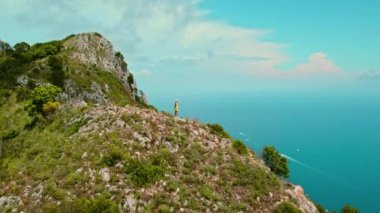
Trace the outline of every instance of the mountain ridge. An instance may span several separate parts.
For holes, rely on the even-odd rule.
[[[285,208],[291,212],[318,212],[316,206],[304,195],[302,187],[294,185],[275,175],[257,155],[242,143],[233,139],[218,125],[205,125],[193,120],[175,117],[168,113],[160,112],[148,105],[144,93],[139,94],[136,84],[121,53],[115,52],[110,42],[98,33],[85,33],[70,36],[62,40],[32,45],[18,43],[11,49],[6,44],[0,54],[1,88],[0,115],[0,210],[8,211],[45,212],[245,212],[282,212]],[[31,112],[27,107],[31,104],[40,104],[39,110]]]

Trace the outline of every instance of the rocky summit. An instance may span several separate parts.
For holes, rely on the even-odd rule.
[[[112,44],[99,33],[86,33],[70,36],[62,40],[30,45],[22,41],[12,47],[3,41],[0,51],[0,69],[1,73],[0,88],[0,211],[11,212],[318,212],[317,208],[304,194],[302,187],[291,184],[280,176],[253,151],[239,141],[233,139],[218,124],[203,124],[194,120],[176,117],[167,112],[160,112],[148,104],[144,93],[139,90],[122,54],[114,51]]]

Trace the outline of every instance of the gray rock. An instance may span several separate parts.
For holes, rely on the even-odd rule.
[[[125,89],[133,94],[132,97],[135,97],[137,94],[137,86],[134,80],[132,83],[129,79],[132,73],[129,72],[127,64],[124,62],[124,58],[119,54],[116,54],[110,41],[106,39],[98,34],[94,33],[84,33],[76,36],[65,43],[65,47],[68,49],[74,48],[78,51],[73,51],[70,56],[72,59],[88,65],[89,66],[95,66],[100,69],[114,74],[116,76],[121,80],[123,84]]]
[[[300,210],[305,213],[318,213],[318,211],[314,204],[307,198],[304,194],[303,188],[300,186],[293,186],[293,188],[287,190],[288,194],[297,202],[297,205]]]
[[[166,141],[165,140],[164,145],[169,151],[171,153],[177,152],[179,150],[179,146],[176,144],[172,145],[172,143],[168,141]]]
[[[87,152],[84,152],[81,157],[82,159],[86,159],[88,155]]]
[[[134,199],[134,195],[127,195],[126,198],[123,203],[124,203],[123,205],[123,209],[128,210],[130,211],[128,212],[134,212],[134,211],[136,207],[137,202],[135,198]]]
[[[99,173],[101,176],[103,181],[105,182],[109,182],[111,178],[110,173],[108,168],[102,168],[99,172]]]
[[[0,198],[0,209],[5,208],[3,209],[7,209],[10,208],[15,209],[19,206],[23,205],[23,203],[19,196],[3,196],[1,197]]]
[[[21,85],[22,86],[26,86],[28,84],[29,78],[25,75],[21,75],[21,76],[17,78],[17,84]]]

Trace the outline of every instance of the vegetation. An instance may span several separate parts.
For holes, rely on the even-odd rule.
[[[276,213],[302,213],[302,211],[298,209],[295,205],[289,202],[283,202],[276,206],[276,207],[273,212]]]
[[[57,111],[59,106],[60,106],[60,103],[57,101],[48,101],[47,103],[43,104],[43,110],[44,114],[50,114]]]
[[[240,140],[235,140],[233,143],[233,148],[240,154],[244,155],[248,153],[248,150],[244,143]]]
[[[207,124],[207,125],[209,128],[211,133],[225,138],[231,138],[229,134],[225,131],[221,125],[217,124]]]
[[[218,200],[217,196],[215,196],[215,193],[214,195],[213,190],[208,187],[209,186],[204,185],[200,187],[200,194],[204,197],[209,200]]]
[[[28,110],[30,114],[40,113],[44,112],[44,105],[45,103],[45,108],[47,112],[52,108],[59,106],[59,104],[55,103],[55,99],[58,94],[62,91],[60,88],[53,85],[47,85],[45,86],[39,86],[32,90],[31,97],[27,104],[27,110]]]
[[[313,202],[317,209],[319,213],[326,213],[327,211],[328,210],[321,205],[315,202]]]
[[[24,54],[25,58],[29,61],[33,60],[40,59],[59,53],[63,47],[62,42],[60,41],[50,41],[52,42],[43,43],[39,43],[35,44],[29,49]]]
[[[79,199],[75,199],[71,201],[65,201],[60,205],[52,204],[48,204],[44,206],[44,212],[51,213],[64,213],[68,212],[85,213],[116,213],[120,212],[119,209],[115,203],[103,196],[98,196],[98,197],[91,199],[85,198]]]
[[[131,161],[130,159],[126,168],[126,172],[129,176],[133,184],[139,187],[141,187],[149,185],[160,179],[164,176],[165,171],[163,167],[156,165],[152,165],[152,163],[150,162],[145,161],[145,162],[140,161],[131,159]]]
[[[50,56],[48,59],[48,65],[50,66],[51,70],[51,74],[50,81],[55,85],[61,88],[64,88],[64,79],[66,78],[65,73],[63,69],[63,63],[61,58],[54,56]]]
[[[282,156],[281,155],[273,146],[265,146],[263,150],[263,159],[267,166],[276,174],[282,177],[287,178],[289,177],[289,173],[288,162],[286,158]]]
[[[267,193],[272,190],[276,189],[279,185],[278,180],[272,175],[267,173],[261,168],[253,167],[246,163],[236,160],[234,160],[232,165],[229,167],[232,184],[235,186],[242,186],[249,189],[252,197],[263,194]]]
[[[111,150],[104,155],[102,161],[105,165],[110,166],[114,166],[116,163],[121,161],[123,157],[121,150],[116,147],[113,147]]]
[[[195,122],[177,120],[135,102],[117,77],[94,66],[89,66],[70,59],[68,55],[71,50],[62,48],[62,44],[69,41],[74,36],[69,36],[64,40],[32,45],[22,42],[15,45],[14,49],[0,42],[8,50],[0,52],[0,197],[21,196],[23,203],[18,209],[4,209],[0,205],[0,211],[63,212],[128,212],[137,209],[148,212],[179,212],[181,207],[190,212],[205,212],[209,211],[228,212],[253,212],[257,209],[271,209],[279,200],[287,186],[250,154],[250,150],[239,140],[234,141],[219,124],[210,124],[205,126]],[[99,86],[101,91],[112,104],[96,106],[86,99],[87,105],[81,107],[72,105],[65,101],[62,93],[58,102],[57,95],[63,91],[63,81],[74,82],[78,88],[70,88],[75,95],[84,91],[91,94],[94,82]],[[284,175],[284,162],[276,150],[269,148],[264,153],[264,158],[273,171],[280,175]],[[224,138],[232,144],[220,145],[212,139],[216,136]],[[291,209],[291,204],[280,204],[275,211],[282,212]],[[122,59],[121,52],[115,55]],[[205,133],[195,135],[195,131],[201,132]]]
[[[359,209],[352,207],[347,204],[341,209],[341,213],[359,213]]]

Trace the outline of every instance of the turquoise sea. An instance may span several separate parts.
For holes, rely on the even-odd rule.
[[[175,97],[179,99],[181,116],[192,118],[205,122],[220,123],[233,137],[243,139],[249,147],[259,153],[264,145],[274,145],[283,154],[289,158],[291,172],[289,181],[303,186],[307,195],[330,210],[339,210],[346,203],[359,208],[363,212],[380,212],[380,94],[375,92],[362,93],[358,92],[315,93],[311,92],[258,92],[240,92],[181,95],[175,94],[177,96],[152,94],[149,101],[160,110],[171,111]]]

